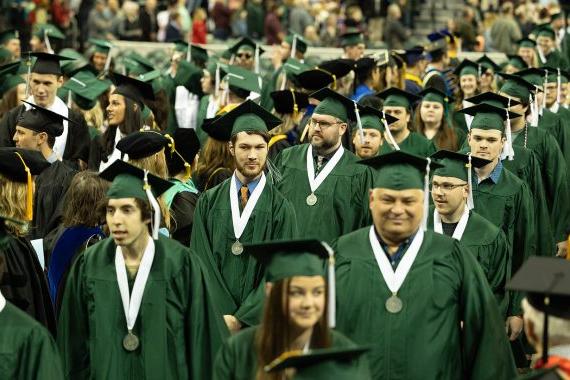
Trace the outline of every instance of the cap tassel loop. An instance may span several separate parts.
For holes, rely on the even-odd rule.
[[[358,105],[356,102],[352,102],[354,103],[354,111],[355,113],[357,126],[359,134],[360,142],[363,143],[364,141],[364,136],[363,129],[359,112]]]
[[[505,109],[506,115],[506,125],[505,129],[506,141],[501,157],[503,161],[506,157],[511,162],[514,158],[514,153],[512,141],[511,124],[509,114],[510,102],[510,98],[509,98],[506,110]]]
[[[44,30],[44,42],[46,46],[47,51],[51,54],[54,54],[54,52],[52,48],[49,40],[48,31],[46,30]]]
[[[399,145],[397,143],[392,135],[385,117],[385,113],[386,112],[382,111],[382,116],[383,114],[382,120],[381,120],[384,127],[385,133],[390,144],[394,149],[399,151],[400,149]]]
[[[467,206],[469,210],[475,209],[474,208],[474,204],[472,182],[472,161],[471,152],[469,152],[468,155],[468,162],[466,165],[467,170],[468,186],[468,193]]]
[[[556,102],[557,106],[560,106],[561,98],[561,75],[560,68],[558,68],[557,71],[557,93]]]
[[[148,182],[148,170],[144,170],[144,189],[153,210],[153,218],[151,222],[152,236],[153,240],[158,240],[160,226],[161,216],[161,212],[159,204],[155,197],[152,195],[151,187]]]
[[[25,215],[27,221],[32,221],[33,217],[33,182],[31,172],[29,168],[26,164],[22,156],[17,151],[15,153],[21,161],[27,174],[27,183],[26,206],[26,217]]]
[[[429,203],[430,191],[429,193],[430,166],[431,160],[429,157],[425,159],[427,159],[426,172],[424,179],[424,202],[423,209],[422,224],[422,228],[425,232],[427,229],[428,219]]]
[[[320,242],[329,254],[327,269],[328,291],[328,311],[327,320],[329,328],[336,328],[336,288],[335,265],[335,261],[334,252],[332,248],[325,242]]]

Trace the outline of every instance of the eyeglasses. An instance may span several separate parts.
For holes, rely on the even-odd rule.
[[[443,184],[436,183],[432,183],[430,189],[432,192],[439,189],[443,192],[447,193],[450,192],[456,188],[460,187],[467,186],[467,183],[461,184],[441,183]]]
[[[238,53],[236,56],[241,59],[251,59],[253,56],[251,54],[245,53]]]
[[[338,120],[332,123],[320,121],[317,121],[311,118],[309,121],[310,126],[313,127],[317,126],[317,125],[322,129],[326,129],[333,126],[334,125],[339,124],[342,122]]]

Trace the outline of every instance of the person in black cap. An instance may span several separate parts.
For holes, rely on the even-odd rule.
[[[355,76],[354,87],[355,85],[354,93],[349,97],[353,100],[358,102],[361,98],[367,95],[371,95],[375,93],[383,90],[382,76],[385,75],[385,68],[388,63],[388,53],[384,52],[382,55],[376,56],[367,56],[356,61],[354,68]]]
[[[525,331],[528,341],[536,350],[536,360],[534,364],[535,371],[520,378],[524,379],[563,380],[570,379],[570,261],[561,259],[541,257],[531,257],[521,268],[507,285],[509,289],[526,292],[526,298],[522,300],[523,315],[525,323]]]
[[[161,211],[156,199],[171,187],[171,183],[117,159],[99,176],[112,182],[103,201],[110,237],[87,249],[75,262],[68,276],[60,313],[57,342],[62,356],[65,373],[71,378],[113,379],[176,378],[210,379],[215,354],[228,334],[221,315],[209,293],[216,285],[209,280],[200,262],[188,249],[177,242],[159,234]]]
[[[450,59],[448,53],[448,47],[447,36],[440,32],[435,32],[428,35],[428,38],[431,43],[428,48],[428,60],[429,62],[425,70],[425,74],[422,79],[422,84],[424,89],[431,88],[435,88],[449,96],[453,96],[453,88],[448,78],[447,74],[449,71]]]
[[[307,94],[296,91],[290,90],[275,91],[270,94],[273,100],[274,106],[274,114],[282,120],[282,123],[277,127],[269,131],[271,138],[269,142],[269,158],[272,159],[276,157],[279,152],[295,144],[299,141],[299,131],[300,125],[306,110],[309,106],[309,98]]]
[[[31,94],[26,101],[48,109],[71,121],[64,120],[62,133],[55,140],[53,151],[61,158],[75,168],[84,167],[88,160],[89,150],[89,134],[87,125],[83,117],[79,112],[69,109],[63,101],[57,97],[57,90],[63,85],[63,80],[60,61],[68,59],[54,54],[40,53],[28,53],[32,57],[36,57],[36,61],[31,68],[31,72],[28,78],[28,84]],[[30,109],[30,105],[22,104],[12,110],[0,120],[0,146],[13,146],[13,138],[18,120],[25,111]],[[28,56],[28,65],[31,63]]]
[[[151,130],[136,131],[122,138],[116,145],[116,149],[122,153],[121,159],[126,162],[141,169],[147,170],[154,175],[164,179],[168,178],[168,171],[166,163],[165,151],[170,141],[164,134]]]
[[[0,214],[7,218],[2,221],[7,234],[6,239],[0,248],[0,254],[4,259],[5,265],[0,286],[3,295],[6,299],[50,330],[53,335],[56,331],[56,322],[45,276],[36,252],[27,236],[29,223],[34,219],[33,207],[34,187],[33,179],[50,165],[40,153],[16,148],[0,148]]]
[[[424,53],[424,48],[420,46],[417,46],[405,51],[401,56],[406,63],[405,76],[405,91],[406,91],[415,95],[422,91],[423,87],[422,77],[423,77],[427,63],[426,55]]]
[[[260,265],[254,262],[251,256],[243,253],[243,243],[292,238],[297,234],[297,222],[292,204],[286,200],[271,182],[275,179],[265,175],[269,138],[268,131],[282,122],[266,110],[249,100],[213,122],[211,128],[225,131],[230,134],[229,148],[236,168],[232,176],[217,186],[203,193],[198,201],[195,213],[190,246],[193,253],[201,257],[211,276],[222,283],[223,292],[219,294],[218,305],[230,330],[234,332],[245,326],[253,326],[259,324],[262,299],[262,286],[263,272]]]
[[[30,234],[34,238],[43,238],[60,224],[63,211],[63,198],[76,171],[58,157],[53,149],[56,138],[62,134],[64,121],[71,121],[56,113],[42,107],[26,102],[31,108],[23,113],[16,125],[16,131],[13,138],[16,146],[20,148],[39,151],[51,165],[36,178],[36,196],[34,204],[34,217]]]
[[[340,237],[336,243],[337,330],[359,345],[370,346],[372,350],[367,354],[373,379],[382,379],[511,379],[516,373],[504,331],[504,323],[484,274],[473,255],[455,239],[427,230],[430,171],[441,167],[425,158],[400,151],[384,154],[359,162],[373,168],[374,180],[369,190],[369,205],[373,220],[373,224]]]
[[[120,152],[116,149],[116,145],[119,140],[133,132],[141,130],[144,126],[143,116],[143,111],[146,107],[144,101],[147,100],[154,100],[154,94],[151,84],[132,78],[115,73],[112,73],[111,78],[115,86],[115,90],[110,95],[110,103],[107,109],[107,119],[109,126],[101,136],[97,136],[92,140],[88,166],[90,170],[102,171],[116,160],[120,158]]]

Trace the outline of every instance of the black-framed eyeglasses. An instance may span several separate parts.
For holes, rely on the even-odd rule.
[[[436,183],[432,183],[430,187],[430,191],[438,190],[439,189],[444,192],[450,192],[455,189],[459,187],[467,186],[467,183],[461,184],[441,183],[443,184]]]
[[[314,127],[318,125],[321,129],[326,129],[331,127],[334,125],[340,124],[342,122],[338,120],[332,123],[328,122],[314,120],[312,117],[309,121],[310,126]]]

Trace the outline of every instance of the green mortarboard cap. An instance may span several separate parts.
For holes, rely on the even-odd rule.
[[[435,170],[433,174],[444,177],[451,177],[460,179],[467,182],[468,180],[468,166],[470,162],[473,168],[480,168],[490,163],[492,161],[472,156],[470,161],[469,155],[445,150],[441,150],[429,157],[443,166]]]
[[[504,93],[510,96],[519,98],[521,100],[525,100],[529,99],[530,94],[534,91],[535,87],[533,84],[525,80],[521,77],[516,75],[512,75],[504,73],[499,73],[500,76],[505,80],[499,91],[499,92]],[[511,106],[514,105],[511,99]]]
[[[188,44],[187,42],[179,40],[180,41],[175,41],[175,49],[176,51],[184,53],[186,58],[188,52],[188,48],[190,45],[190,53],[191,61],[200,66],[201,66],[207,62],[209,57],[207,49],[197,45],[193,44]]]
[[[89,43],[93,46],[96,52],[99,52],[105,54],[109,54],[109,51],[113,48],[113,44],[109,42],[104,40],[91,38],[90,40],[89,38]]]
[[[258,46],[259,51],[259,55],[262,55],[264,53],[264,49],[260,48],[262,47],[250,38],[248,37],[244,37],[241,39],[229,48],[229,51],[234,55],[241,51],[245,50],[249,50],[253,52],[255,51],[256,46]]]
[[[543,81],[544,79],[545,75],[547,80],[546,83],[556,83],[557,81],[558,73],[558,69],[553,67],[545,66],[540,67],[543,71]]]
[[[309,44],[302,36],[293,32],[289,32],[291,33],[286,36],[285,40],[291,47],[292,49],[294,40],[295,40],[296,51],[297,51],[303,54],[307,51]]]
[[[420,189],[424,191],[425,185],[425,178],[428,161],[426,158],[399,150],[384,154],[357,162],[369,166],[373,169],[374,175],[374,179],[373,188],[384,188],[394,190]],[[430,163],[431,171],[442,166],[434,163]]]
[[[64,75],[68,77],[72,77],[78,72],[87,68],[88,69],[95,73],[96,71],[90,64],[88,60],[86,60],[84,56],[72,49],[64,49],[59,52],[59,55],[69,58],[69,60],[61,62],[61,69]]]
[[[269,93],[272,99],[274,104],[275,111],[280,114],[295,114],[300,111],[307,108],[309,104],[309,98],[307,94],[291,90],[284,90],[280,91],[276,91]]]
[[[288,77],[290,75],[297,75],[306,70],[307,70],[311,68],[307,65],[294,58],[289,58],[284,62],[283,66],[283,70],[287,73]]]
[[[136,102],[142,108],[145,99],[150,100],[155,100],[153,90],[151,85],[133,78],[118,74],[119,73],[111,73],[110,77],[113,83],[116,87],[113,93],[116,93],[126,97]]]
[[[59,76],[62,75],[62,70],[60,65],[60,61],[67,61],[71,60],[70,58],[54,54],[45,53],[41,52],[35,52],[31,53],[25,53],[29,56],[36,57],[36,60],[32,67],[31,72],[42,74],[51,74]]]
[[[361,123],[363,129],[374,129],[384,133],[385,128],[382,119],[386,120],[387,125],[389,125],[399,120],[398,119],[377,109],[367,106],[359,105],[359,111]],[[353,129],[354,130],[358,129],[357,128],[356,124]]]
[[[545,37],[553,39],[555,39],[555,33],[553,29],[548,22],[544,24],[538,25],[533,32],[537,38],[540,37]]]
[[[61,40],[65,40],[65,35],[55,26],[51,24],[35,24],[34,27],[33,35],[37,37],[43,41],[46,35],[50,38]]]
[[[474,106],[462,109],[459,112],[474,116],[470,129],[497,130],[504,132],[505,128],[504,122],[507,117],[507,113],[506,109],[496,107],[486,103],[482,103]],[[521,116],[521,115],[508,111],[508,115],[510,119],[513,119]]]
[[[260,83],[260,77],[252,71],[233,65],[232,66],[228,66],[228,70],[227,74],[223,80],[227,80],[230,90],[235,93],[242,98],[249,96],[249,92],[261,93]],[[246,94],[239,90],[247,92]]]
[[[0,32],[0,44],[4,44],[13,39],[19,39],[19,33],[17,30],[13,29],[9,29],[2,32]]]
[[[520,104],[520,102],[514,100],[510,100],[506,97],[490,91],[472,97],[464,100],[473,104],[487,104],[499,108],[506,108],[510,105],[511,106],[515,106]]]
[[[12,60],[13,56],[11,51],[3,47],[0,47],[0,62],[9,62]]]
[[[152,62],[151,62],[146,58],[136,52],[132,52],[127,55],[123,57],[123,63],[129,75],[138,75],[146,73],[150,71],[154,70],[154,66]]]
[[[129,159],[139,159],[151,156],[166,148],[169,143],[169,139],[162,134],[155,131],[137,131],[129,134],[117,142],[116,147],[120,152],[129,156]]]
[[[315,91],[332,84],[334,90],[336,87],[336,82],[345,76],[353,70],[355,62],[353,60],[345,59],[337,59],[323,62],[313,69],[306,70],[296,75],[296,79],[300,86],[308,90]]]
[[[355,108],[355,102],[352,100],[330,89],[325,87],[309,95],[309,97],[319,100],[320,102],[314,109],[313,114],[329,115],[335,117],[345,123],[348,123],[349,120],[356,121]]]
[[[508,59],[508,64],[515,67],[518,70],[528,69],[528,64],[518,55],[507,55]]]
[[[485,54],[477,60],[476,63],[482,65],[485,69],[490,70],[494,72],[498,72],[501,69],[499,65],[498,65]]]
[[[480,76],[479,75],[479,64],[467,59],[464,59],[453,71],[454,74],[459,77],[466,75],[473,75],[476,77]]]
[[[326,243],[317,240],[312,239],[308,240],[289,240],[277,241],[252,244],[244,244],[244,252],[251,255],[265,267],[266,279],[269,282],[274,282],[296,276],[326,276],[325,261],[329,259],[330,249]]]
[[[98,176],[112,183],[107,192],[107,197],[111,199],[135,198],[145,201],[149,200],[145,191],[144,175],[144,171],[121,160],[116,160]],[[147,173],[147,179],[154,197],[158,197],[172,186],[172,183],[154,175]]]
[[[369,380],[371,378],[368,372],[364,373],[361,365],[358,364],[358,358],[368,350],[368,348],[354,347],[335,348],[312,349],[305,353],[301,351],[292,351],[286,352],[265,367],[265,372],[272,372],[284,370],[288,368],[292,368],[296,369],[294,379],[297,380],[326,380],[330,379],[341,380]]]
[[[82,110],[91,110],[95,105],[99,96],[109,89],[112,84],[106,80],[100,80],[90,71],[80,71],[68,80],[62,87],[72,92],[72,97],[74,101]]]
[[[27,82],[19,75],[14,75],[8,74],[0,78],[0,94],[4,94],[6,93],[13,88],[19,85],[20,84],[24,84]]]
[[[570,72],[566,70],[560,70],[561,82],[562,83],[568,83],[570,80]]]
[[[63,120],[72,123],[68,118],[42,107],[26,101],[22,101],[32,108],[22,113],[17,122],[18,126],[38,132],[44,132],[53,137],[60,136],[63,132]]]
[[[542,88],[544,80],[544,70],[540,68],[530,68],[519,71],[515,75],[520,77],[532,84],[536,87]]]
[[[190,92],[198,96],[198,97],[202,97],[203,93],[201,85],[201,80],[204,74],[202,69],[198,67],[194,64],[186,61],[179,61],[176,75],[174,79],[176,86],[184,86]]]
[[[231,131],[230,137],[242,132],[259,132],[266,133],[270,130],[281,124],[281,120],[251,100],[246,100],[246,101],[214,121],[210,127],[215,128],[222,129],[227,131]]]
[[[353,46],[362,43],[364,43],[364,37],[361,31],[355,28],[348,28],[340,37],[340,41],[341,47]]]
[[[535,48],[536,46],[536,41],[532,39],[528,38],[523,38],[515,42],[518,44],[519,48],[523,47],[524,48]]]
[[[5,76],[12,75],[16,75],[18,72],[21,63],[18,61],[10,63],[8,63],[1,66],[0,67],[0,80],[2,80]]]
[[[200,148],[200,142],[194,129],[190,128],[177,128],[171,137],[167,134],[165,137],[174,139],[174,144],[172,147],[172,142],[169,143],[169,148],[166,153],[166,159],[168,171],[172,177],[185,169],[187,164],[191,166]]]
[[[31,175],[38,175],[45,169],[50,166],[50,164],[39,151],[9,147],[0,148],[0,173],[10,180],[15,182],[26,183],[28,179],[27,172],[25,166],[29,168]],[[22,161],[23,158],[24,164]]]
[[[395,87],[391,87],[375,95],[384,100],[383,106],[394,106],[407,108],[410,111],[414,104],[422,98],[415,95]]]
[[[429,101],[436,102],[440,103],[444,105],[453,102],[453,98],[448,96],[441,91],[433,87],[430,87],[423,90],[418,94],[422,99],[424,101]]]

